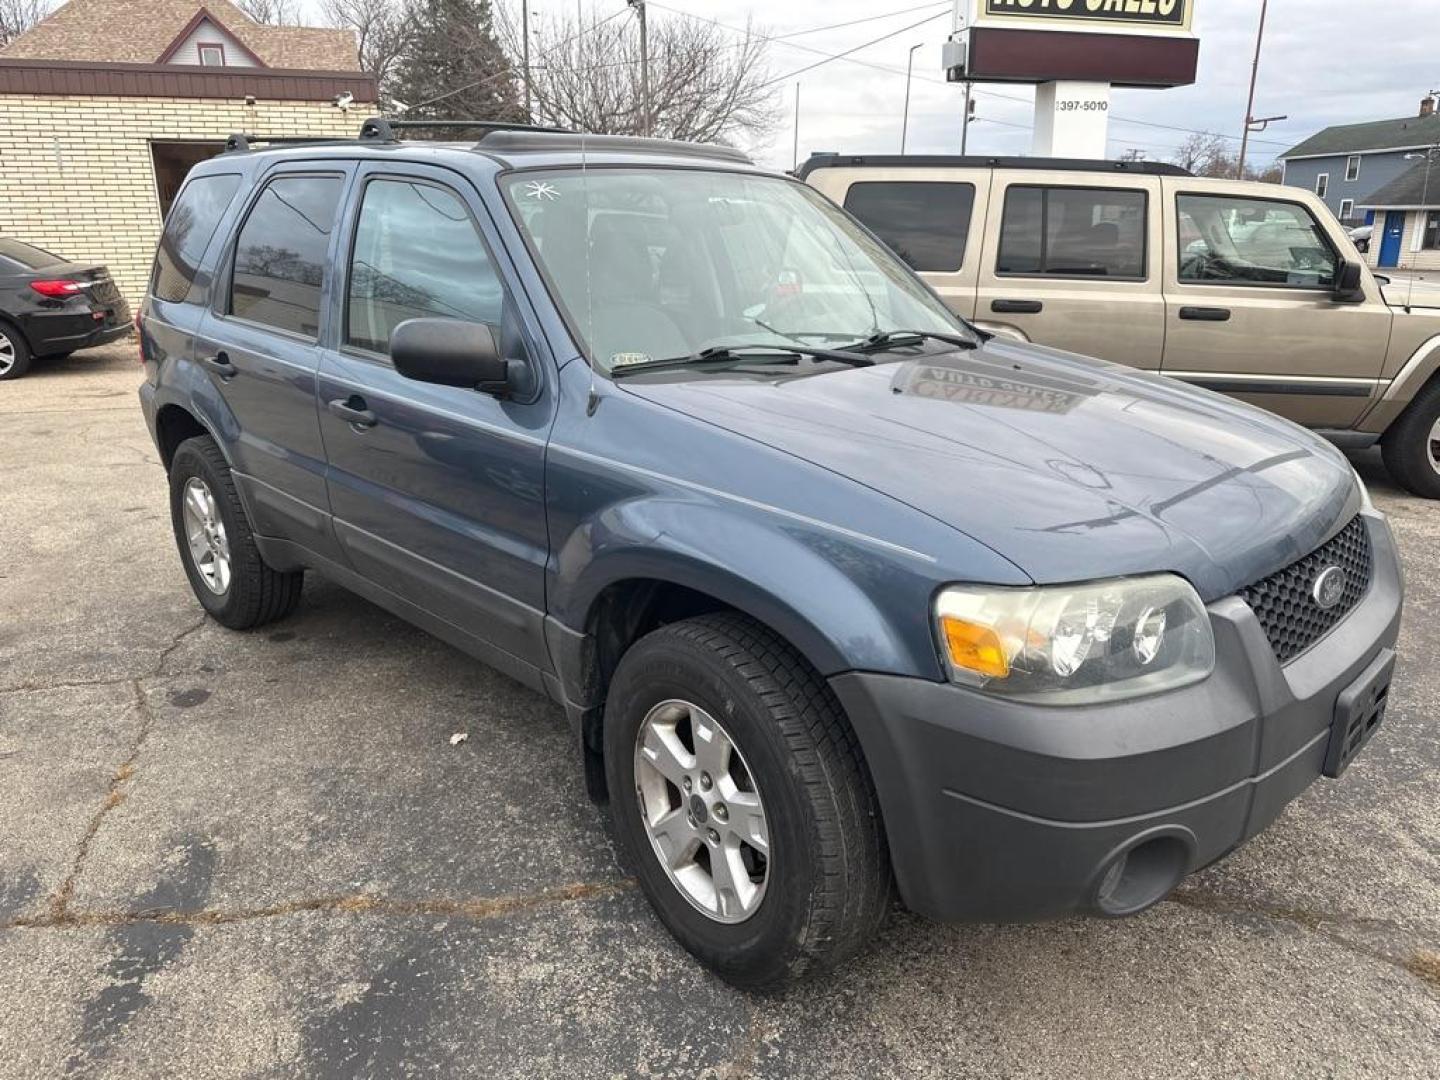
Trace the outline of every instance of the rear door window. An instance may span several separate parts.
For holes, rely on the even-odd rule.
[[[228,311],[232,315],[311,339],[318,339],[321,301],[329,244],[343,187],[343,177],[336,175],[283,175],[270,181],[252,207],[237,240]]]
[[[996,272],[1000,275],[1039,277],[1146,279],[1147,196],[1145,192],[1104,188],[1060,187],[1013,185],[1007,191],[1002,221]]]
[[[914,270],[924,272],[956,272],[962,269],[975,198],[974,184],[953,182],[903,182],[863,182],[852,184],[845,196],[845,208],[875,233]]]
[[[349,274],[345,343],[377,353],[387,353],[391,334],[400,322],[417,317],[444,317],[499,326],[503,317],[504,289],[483,240],[466,207],[457,195],[433,184],[402,178],[372,180],[366,187],[357,225]]]
[[[194,282],[200,261],[240,183],[239,174],[218,174],[196,177],[188,183],[172,207],[165,223],[152,275],[151,292],[158,299],[170,302],[186,301]]]

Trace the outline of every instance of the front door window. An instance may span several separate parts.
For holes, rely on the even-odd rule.
[[[1179,281],[1183,284],[1213,284],[1328,289],[1334,286],[1337,257],[1321,227],[1308,210],[1300,204],[1276,200],[1214,196],[1179,195],[1178,204],[1180,243]]]

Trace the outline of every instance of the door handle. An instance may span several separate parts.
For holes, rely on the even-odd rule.
[[[1183,320],[1194,321],[1227,322],[1231,319],[1231,310],[1226,308],[1185,306],[1179,309],[1178,317]]]
[[[991,302],[991,311],[995,313],[1018,314],[1038,314],[1042,312],[1044,307],[1043,302],[1034,300],[1024,300],[996,299]]]
[[[331,400],[328,404],[329,411],[356,428],[365,429],[375,426],[377,419],[374,413],[367,408],[365,400],[358,395],[352,394],[348,398]]]
[[[238,374],[238,370],[231,362],[226,352],[222,350],[213,356],[199,358],[200,365],[215,374],[223,381],[227,381]]]

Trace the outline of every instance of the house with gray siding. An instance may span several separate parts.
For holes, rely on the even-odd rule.
[[[1327,128],[1281,155],[1285,184],[1316,192],[1345,225],[1374,224],[1377,210],[1371,197],[1412,171],[1416,161],[1406,155],[1420,154],[1440,144],[1440,121],[1434,97],[1425,97],[1416,116]],[[1378,248],[1380,239],[1378,235],[1373,246]]]

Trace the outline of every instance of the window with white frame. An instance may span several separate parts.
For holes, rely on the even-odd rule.
[[[1353,182],[1359,178],[1361,165],[1361,155],[1350,155],[1347,159],[1345,178],[1346,182]]]
[[[1321,198],[1325,198],[1328,193],[1329,173],[1320,173],[1317,177],[1315,185],[1315,194]]]
[[[224,45],[217,43],[203,43],[198,45],[198,51],[199,61],[202,66],[225,66]]]
[[[1440,212],[1428,211],[1423,213],[1422,234],[1422,249],[1427,251],[1440,250]]]
[[[1342,222],[1349,221],[1354,215],[1354,208],[1355,204],[1353,199],[1343,199],[1340,205],[1339,218]]]

